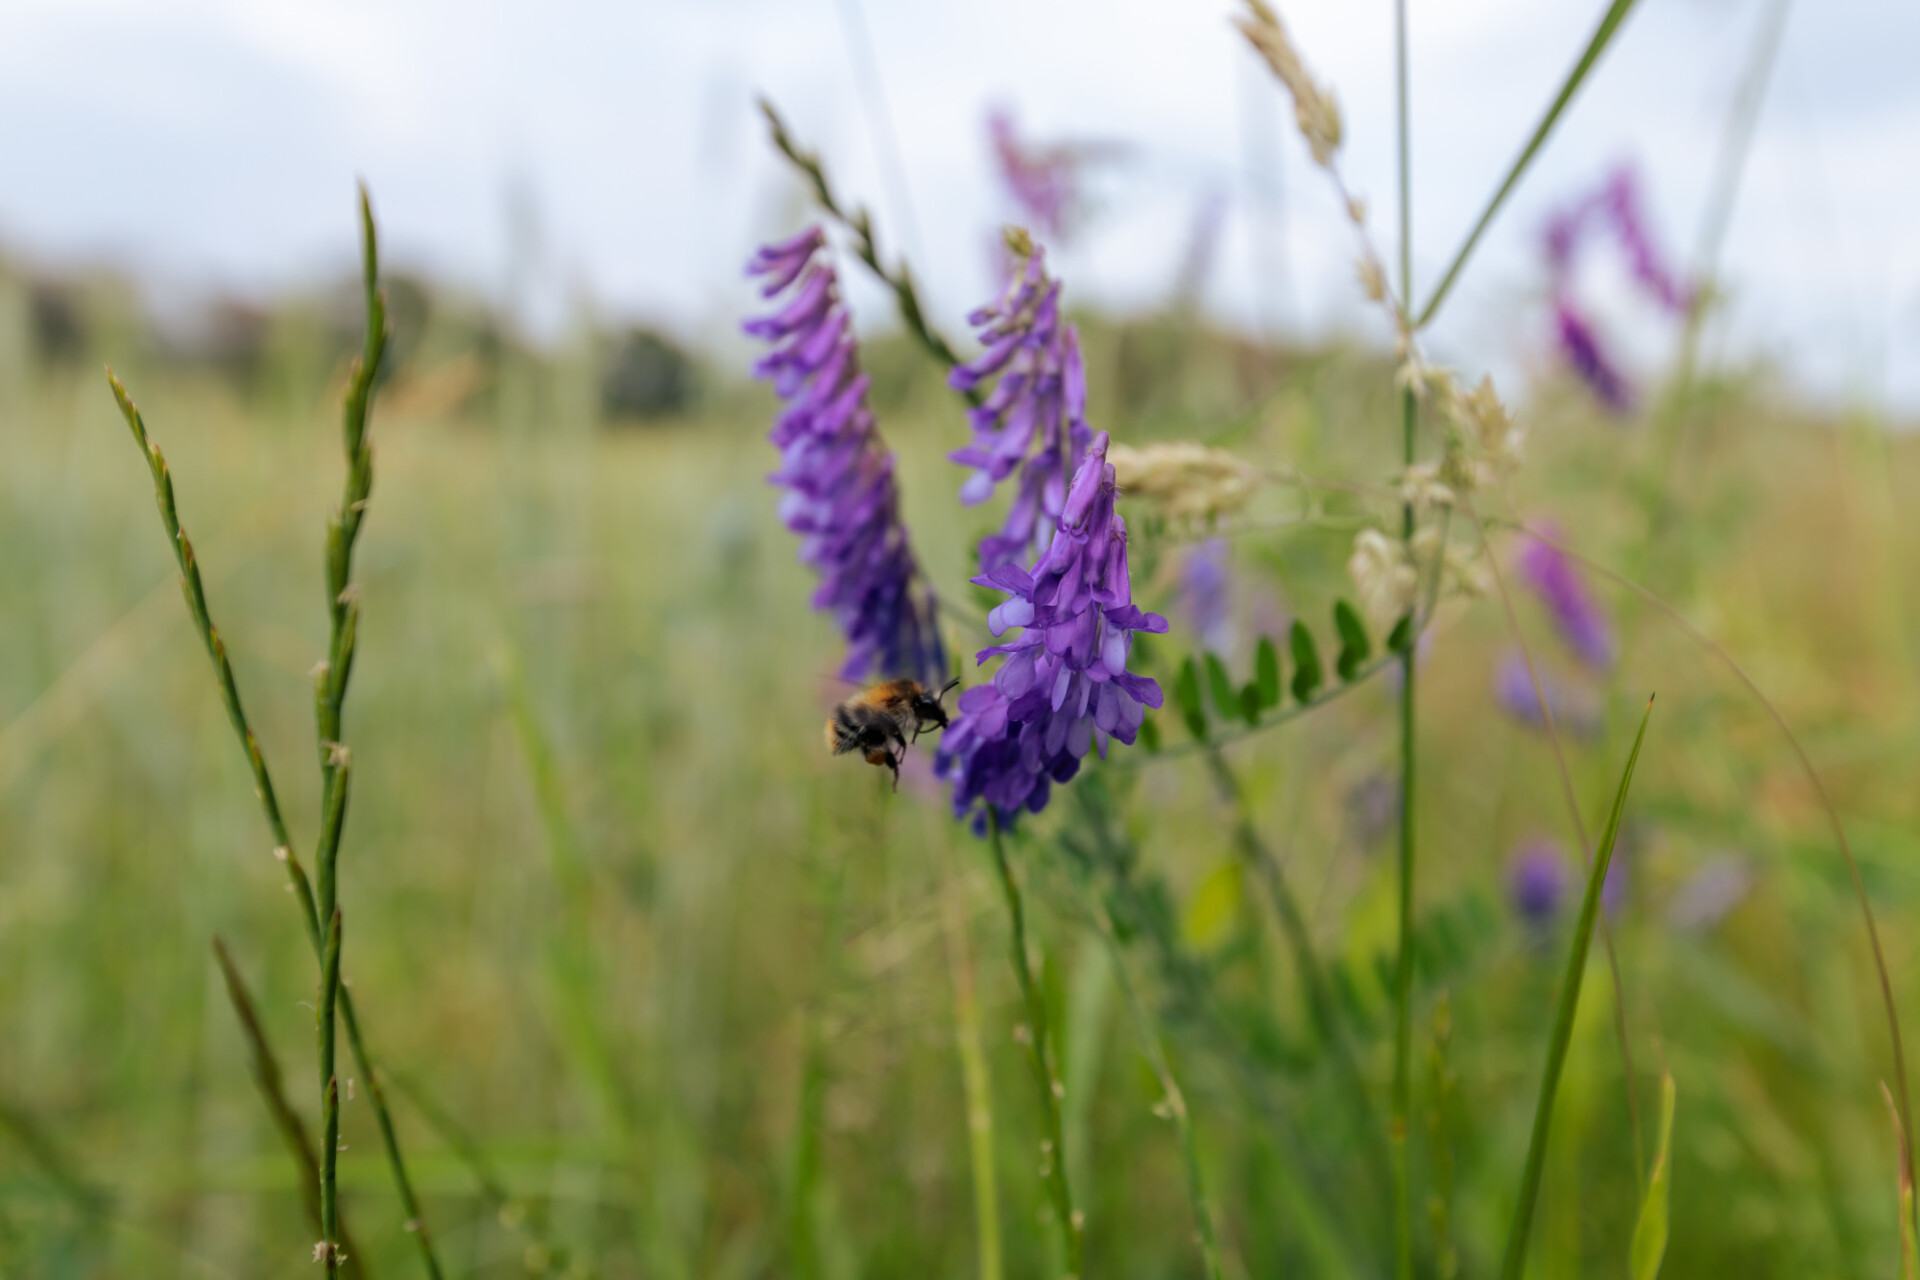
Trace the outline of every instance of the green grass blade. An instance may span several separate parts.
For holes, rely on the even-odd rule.
[[[1630,1268],[1633,1280],[1657,1280],[1662,1264],[1669,1234],[1669,1190],[1671,1171],[1670,1152],[1676,1097],[1675,1082],[1670,1072],[1663,1075],[1656,1153],[1631,1243]]]
[[[1902,1123],[1900,1109],[1887,1085],[1882,1081],[1880,1086],[1896,1139],[1898,1155],[1898,1178],[1901,1255],[1901,1280],[1916,1280],[1920,1275],[1920,1249],[1916,1248],[1914,1217],[1914,1185],[1910,1174],[1911,1162],[1905,1129]]]
[[[1422,328],[1431,321],[1490,224],[1540,150],[1566,108],[1634,6],[1636,0],[1613,0],[1584,50],[1526,144],[1454,257],[1431,298],[1419,313],[1414,327]]]
[[[1504,1280],[1518,1280],[1524,1270],[1527,1243],[1544,1167],[1545,1152],[1554,1099],[1570,1045],[1578,999],[1592,937],[1600,912],[1600,898],[1617,838],[1625,803],[1654,703],[1650,698],[1615,794],[1590,873],[1568,963],[1555,1010],[1552,1032],[1520,1192],[1509,1234],[1501,1275]]]

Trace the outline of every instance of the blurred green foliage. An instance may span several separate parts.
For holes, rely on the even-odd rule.
[[[455,1275],[565,1274],[676,1276],[973,1275],[975,1220],[944,903],[957,894],[982,1008],[1008,1275],[1040,1274],[1053,1253],[1035,1159],[1040,1122],[1011,1030],[1020,1017],[985,847],[952,824],[920,750],[901,787],[818,746],[838,651],[765,488],[767,395],[711,376],[647,431],[602,431],[608,341],[585,333],[538,352],[475,309],[422,291],[415,321],[396,295],[396,366],[374,416],[379,475],[365,537],[343,903],[355,924],[347,971],[374,1045],[438,1110],[394,1100],[427,1213]],[[314,831],[309,670],[324,648],[320,537],[338,483],[337,402],[345,345],[319,302],[265,312],[257,345],[217,361],[137,337],[122,301],[54,308],[15,275],[0,304],[0,1273],[50,1277],[284,1274],[309,1265],[298,1176],[249,1079],[249,1053],[207,943],[224,936],[290,1076],[310,1064],[313,967],[153,522],[149,491],[93,357],[133,366],[150,427],[166,449],[217,617],[297,833]],[[1818,809],[1766,715],[1660,614],[1597,581],[1624,639],[1598,736],[1569,746],[1576,785],[1595,827],[1646,693],[1661,695],[1622,841],[1628,896],[1613,916],[1649,1122],[1664,1067],[1677,1080],[1665,1275],[1889,1274],[1898,1259],[1893,1143],[1875,1087],[1890,1063],[1858,920]],[[1087,771],[1013,841],[1068,1089],[1065,1136],[1094,1276],[1198,1275],[1179,1149],[1088,922],[1106,910],[1186,1096],[1230,1274],[1378,1275],[1390,1247],[1361,1132],[1263,897],[1242,884],[1232,829],[1170,698],[1156,740]],[[1600,418],[1573,387],[1545,381],[1524,401],[1534,440],[1512,513],[1552,519],[1584,552],[1642,578],[1736,653],[1798,728],[1856,837],[1904,1010],[1916,1011],[1916,642],[1907,602],[1920,536],[1902,516],[1920,454],[1873,419],[1801,412],[1761,371],[1705,387],[1688,402],[1679,464],[1656,487],[1676,515],[1649,539],[1645,433]],[[1496,603],[1446,607],[1423,660],[1417,978],[1420,1075],[1415,1185],[1447,1190],[1421,1232],[1423,1259],[1448,1242],[1467,1276],[1493,1267],[1517,1185],[1565,934],[1526,930],[1504,910],[1507,851],[1523,836],[1569,830],[1545,741],[1495,710],[1489,673],[1510,642]],[[1377,782],[1394,768],[1387,675],[1223,748],[1302,911],[1368,1090],[1385,1099],[1395,907]],[[1398,416],[1384,360],[1361,349],[1267,351],[1187,321],[1084,319],[1092,420],[1121,439],[1197,438],[1314,476],[1391,476]],[[1533,1239],[1536,1275],[1623,1273],[1641,1199],[1607,983],[1594,973],[1574,1031]],[[1307,619],[1344,678],[1366,641],[1335,615],[1352,525],[1288,523],[1298,495],[1275,488],[1229,528],[1239,650],[1189,667],[1193,709],[1242,716],[1235,675],[1273,706],[1290,622]],[[980,516],[953,501],[963,409],[912,349],[885,339],[866,351],[922,561],[957,601]],[[341,1186],[367,1274],[413,1273],[365,1100],[344,1106]],[[1149,666],[1171,690],[1187,656],[1175,593],[1186,534],[1158,531],[1134,551],[1141,602],[1175,615]],[[1731,864],[1741,891],[1701,911],[1700,876]],[[1559,663],[1543,615],[1521,604],[1537,656]],[[1363,513],[1366,496],[1333,495],[1323,514]],[[956,608],[958,652],[982,642]]]

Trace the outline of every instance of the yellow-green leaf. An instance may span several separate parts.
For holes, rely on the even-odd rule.
[[[1199,950],[1210,951],[1223,944],[1229,937],[1240,912],[1244,885],[1242,864],[1237,860],[1229,860],[1218,865],[1202,880],[1189,901],[1183,923],[1183,932],[1189,944]]]
[[[1656,1280],[1661,1268],[1669,1234],[1669,1193],[1671,1162],[1670,1155],[1676,1096],[1675,1083],[1671,1073],[1665,1073],[1661,1083],[1661,1104],[1656,1154],[1632,1240],[1630,1255],[1630,1267],[1633,1280]]]

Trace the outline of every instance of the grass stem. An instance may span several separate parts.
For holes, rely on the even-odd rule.
[[[1083,1219],[1073,1202],[1067,1174],[1060,1103],[1063,1090],[1049,1050],[1047,1010],[1028,958],[1024,914],[1020,890],[1005,851],[1005,842],[997,813],[988,808],[989,841],[1010,917],[1011,958],[1026,1010],[1026,1024],[1015,1033],[1025,1050],[1041,1106],[1044,1136],[1041,1145],[1041,1173],[1062,1232],[1066,1277],[1076,1280],[1083,1275]]]
[[[1414,322],[1413,328],[1422,329],[1433,319],[1480,240],[1544,144],[1562,114],[1634,6],[1636,0],[1613,0],[1590,40],[1525,145],[1446,269],[1438,286]],[[1404,0],[1397,0],[1400,44],[1404,48]],[[1404,56],[1401,61],[1402,79],[1402,135],[1405,128],[1404,85]]]
[[[1653,706],[1650,698],[1618,785],[1593,862],[1557,1002],[1521,1186],[1509,1232],[1501,1274],[1502,1280],[1519,1280],[1524,1270],[1527,1243],[1544,1167],[1545,1154],[1555,1096],[1571,1042],[1579,996],[1596,921],[1601,913],[1600,899],[1615,846],[1625,804]]]
[[[1002,1247],[995,1166],[991,1084],[981,1038],[979,1011],[964,896],[960,881],[954,879],[942,890],[943,928],[953,991],[956,1048],[960,1059],[974,1191],[979,1280],[1000,1280],[1003,1272]]]
[[[384,350],[386,331],[384,309],[377,283],[377,246],[369,201],[362,187],[360,205],[363,240],[363,272],[369,323],[365,349],[349,388],[345,420],[349,473],[346,502],[328,526],[328,581],[331,592],[332,641],[315,689],[324,784],[323,813],[333,810],[332,779],[344,757],[329,748],[338,742],[339,712],[352,659],[352,643],[357,606],[347,591],[352,537],[357,536],[371,484],[371,455],[365,441],[366,418],[380,352]],[[107,377],[121,412],[149,467],[162,524],[180,569],[183,596],[213,664],[224,707],[247,758],[264,817],[299,903],[308,940],[324,972],[327,942],[321,931],[323,916],[312,885],[295,852],[262,751],[245,714],[226,648],[210,615],[203,582],[193,547],[180,523],[170,471],[158,446],[150,442],[141,413],[110,368]],[[439,1280],[442,1274],[411,1183],[373,1061],[367,1052],[349,990],[337,990],[337,1010],[378,1124],[398,1194],[429,1277]]]
[[[1412,1194],[1408,1147],[1411,1116],[1412,1033],[1416,783],[1416,641],[1409,640],[1402,651],[1399,702],[1400,791],[1397,872],[1397,950],[1394,988],[1395,1028],[1389,1149],[1392,1171],[1396,1277],[1400,1280],[1413,1280]],[[1410,85],[1406,0],[1395,0],[1395,44],[1400,290],[1408,314],[1413,307]],[[1403,388],[1401,424],[1403,464],[1410,468],[1415,462],[1416,403],[1411,387]],[[1416,517],[1410,501],[1402,504],[1402,538],[1411,553]],[[1430,310],[1447,288],[1444,282]]]

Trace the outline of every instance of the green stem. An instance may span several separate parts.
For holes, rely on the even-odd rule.
[[[1671,514],[1670,481],[1687,423],[1686,407],[1695,381],[1701,332],[1717,291],[1718,262],[1766,92],[1782,41],[1791,0],[1773,0],[1755,37],[1746,77],[1741,84],[1716,157],[1707,205],[1702,216],[1690,274],[1692,293],[1680,337],[1675,369],[1655,422],[1653,458],[1645,494],[1650,511],[1644,543],[1633,574],[1643,579]]]
[[[1432,297],[1418,314],[1413,328],[1423,328],[1433,319],[1479,241],[1550,134],[1555,125],[1637,0],[1613,0],[1591,39],[1533,133],[1449,265]],[[1401,124],[1403,148],[1406,128],[1404,54],[1401,59]],[[1404,51],[1404,0],[1396,6],[1400,15],[1399,38]],[[1403,267],[1408,256],[1403,243]],[[1402,179],[1404,184],[1406,166],[1402,161]]]
[[[1345,1085],[1356,1133],[1367,1153],[1377,1189],[1385,1186],[1389,1175],[1378,1154],[1378,1114],[1366,1091],[1365,1078],[1337,1011],[1331,985],[1312,942],[1304,918],[1277,861],[1254,828],[1244,793],[1216,746],[1209,744],[1206,759],[1219,793],[1234,815],[1235,838],[1242,861],[1259,875],[1291,951],[1305,1003],[1317,1034],[1337,1059],[1339,1080]]]
[[[405,1099],[412,1103],[429,1128],[454,1152],[475,1182],[484,1201],[504,1225],[522,1235],[532,1247],[525,1258],[528,1271],[539,1276],[550,1275],[567,1263],[567,1255],[547,1234],[544,1214],[529,1209],[526,1203],[514,1195],[494,1169],[479,1141],[448,1113],[422,1091],[416,1082],[396,1072],[391,1079]]]
[[[246,985],[223,941],[216,935],[212,945],[237,1020],[249,1047],[251,1075],[294,1162],[301,1187],[301,1201],[315,1230],[325,1238],[337,1238],[353,1271],[366,1275],[364,1259],[336,1209],[335,1233],[329,1237],[325,1225],[319,1178],[320,1161],[309,1133],[285,1094],[281,1069],[268,1041]]]
[[[991,1084],[983,1048],[972,957],[967,932],[967,917],[959,880],[954,880],[943,891],[943,923],[953,990],[956,1047],[960,1058],[975,1199],[979,1280],[1001,1280],[1003,1265],[995,1169]]]
[[[328,1277],[336,1276],[342,1255],[338,1240],[338,1212],[336,1175],[339,1140],[339,1082],[334,1072],[336,1011],[341,941],[341,916],[337,907],[332,909],[323,961],[320,1005],[318,1013],[319,1067],[323,1105],[323,1130],[320,1171],[322,1234],[320,1249]]]
[[[1414,918],[1416,757],[1415,689],[1417,641],[1411,636],[1402,651],[1399,714],[1401,773],[1394,1060],[1389,1143],[1394,1195],[1395,1273],[1399,1280],[1413,1280],[1412,1194],[1408,1147],[1411,1106],[1411,1028],[1414,976],[1413,937]],[[1405,307],[1412,308],[1412,240],[1410,102],[1406,0],[1395,0],[1395,23],[1400,285]],[[1416,404],[1411,387],[1402,392],[1402,449],[1404,465],[1411,467],[1415,459]],[[1402,506],[1402,536],[1410,555],[1416,517],[1410,502]],[[1430,312],[1451,283],[1451,270],[1429,307]],[[1455,272],[1472,245],[1472,238],[1453,268]]]
[[[1501,1274],[1502,1280],[1519,1280],[1524,1272],[1527,1243],[1542,1176],[1554,1100],[1571,1041],[1580,992],[1595,923],[1601,912],[1600,897],[1611,861],[1624,807],[1653,706],[1650,699],[1620,780],[1592,866],[1559,994],[1521,1185],[1510,1229]]]
[[[1180,1143],[1187,1188],[1196,1223],[1196,1241],[1208,1280],[1222,1280],[1223,1272],[1211,1206],[1206,1194],[1196,1139],[1185,1097],[1174,1075],[1159,1034],[1132,981],[1116,933],[1111,912],[1099,900],[1083,877],[1095,930],[1099,934],[1149,1064],[1161,1086],[1164,1097],[1155,1114],[1164,1114],[1175,1126]]]
[[[1027,1022],[1018,1036],[1025,1050],[1042,1110],[1044,1136],[1041,1146],[1043,1180],[1061,1226],[1066,1276],[1075,1280],[1083,1274],[1083,1221],[1073,1202],[1067,1176],[1060,1103],[1062,1090],[1048,1049],[1048,1022],[1044,999],[1029,964],[1021,893],[1006,854],[998,814],[988,808],[989,840],[1010,916],[1011,956],[1025,1006]]]
[[[185,602],[208,651],[226,712],[247,758],[259,802],[300,907],[305,930],[316,959],[324,965],[326,941],[321,934],[322,914],[311,883],[297,858],[262,751],[245,715],[226,648],[211,618],[195,553],[179,521],[170,472],[160,449],[149,440],[141,414],[118,379],[108,370],[109,382],[123,416],[150,469],[161,521],[179,566]],[[384,349],[384,307],[377,290],[377,255],[370,209],[363,187],[361,194],[363,258],[370,319],[366,353],[356,369],[346,414],[349,461],[349,494],[359,493],[330,524],[328,555],[329,583],[343,581],[350,551],[349,531],[357,535],[371,478],[370,453],[364,442],[366,413],[379,351]],[[373,1063],[362,1038],[350,991],[340,988],[336,1005],[379,1126],[398,1193],[430,1278],[438,1280],[442,1274],[422,1218]],[[338,710],[335,687],[342,698],[352,656],[351,600],[342,601],[343,585],[329,611],[335,622],[329,660],[321,674],[315,703],[324,727],[330,715],[337,734]],[[323,731],[322,776],[330,780],[332,772]],[[333,805],[330,785],[323,799],[323,813]]]
[[[932,356],[949,369],[961,362],[952,347],[928,322],[907,262],[890,269],[883,263],[869,213],[863,208],[848,209],[836,196],[818,155],[804,149],[793,137],[772,101],[762,98],[759,105],[768,122],[774,147],[806,178],[821,209],[852,234],[855,254],[893,294],[901,318],[917,342]],[[981,401],[980,392],[971,389],[962,394],[976,407]]]

